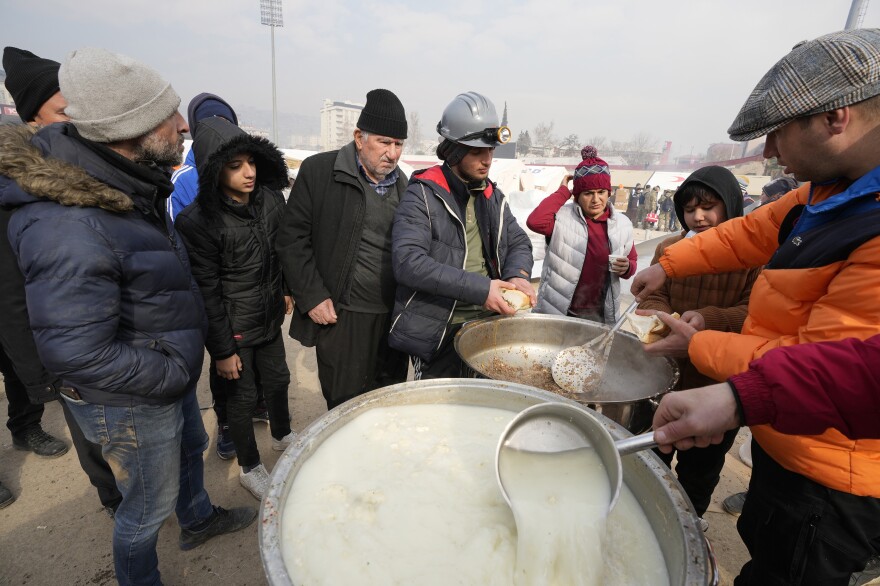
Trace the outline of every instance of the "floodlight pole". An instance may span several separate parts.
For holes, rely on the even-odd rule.
[[[261,24],[269,26],[271,33],[272,84],[272,114],[273,120],[272,133],[273,143],[278,145],[277,122],[276,78],[275,55],[275,47],[274,28],[283,26],[282,5],[281,0],[260,0],[261,20]]]
[[[846,30],[861,28],[862,21],[866,12],[868,6],[869,0],[853,0],[851,6],[845,27]]]
[[[273,137],[273,142],[276,146],[278,145],[277,122],[277,112],[276,89],[276,70],[275,51],[274,26],[270,26],[271,36],[271,43],[272,79],[272,103],[273,125],[272,129]]]

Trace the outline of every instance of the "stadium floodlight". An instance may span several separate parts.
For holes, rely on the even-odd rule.
[[[271,35],[272,80],[272,112],[273,120],[272,133],[273,141],[278,147],[276,87],[275,48],[274,31],[276,27],[283,27],[282,0],[260,0],[260,4],[261,24],[270,27]]]

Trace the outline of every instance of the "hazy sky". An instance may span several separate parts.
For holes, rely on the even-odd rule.
[[[553,121],[556,135],[578,134],[582,142],[595,135],[624,141],[643,131],[658,142],[671,140],[675,154],[701,153],[709,143],[727,141],[726,131],[748,94],[767,69],[799,41],[844,28],[852,0],[460,0],[377,2],[283,0],[284,26],[275,33],[278,112],[316,116],[324,98],[364,102],[366,91],[381,86],[396,92],[408,111],[418,111],[423,135],[432,135],[443,108],[458,92],[475,90],[493,99],[500,113],[506,100],[513,133]],[[203,90],[220,94],[235,107],[271,109],[271,29],[260,24],[259,0],[0,0],[0,44],[21,47],[60,61],[75,47],[98,46],[137,58],[161,72],[181,95],[183,113],[190,98]],[[873,0],[861,26],[880,27],[880,0]]]

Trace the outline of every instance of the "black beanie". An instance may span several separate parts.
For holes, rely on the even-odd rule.
[[[58,75],[60,64],[52,60],[41,58],[28,51],[12,47],[5,47],[2,59],[2,65],[6,75],[5,85],[12,97],[19,115],[24,122],[31,122],[44,103],[60,90]]]
[[[356,125],[358,129],[367,132],[398,139],[407,139],[407,122],[404,107],[395,94],[385,89],[375,89],[368,92],[366,105],[362,110]]]

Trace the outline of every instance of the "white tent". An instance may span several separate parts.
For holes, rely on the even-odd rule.
[[[528,235],[532,244],[534,264],[531,277],[535,279],[540,278],[546,250],[546,241],[544,236],[528,229],[526,225],[526,221],[529,215],[543,199],[547,197],[548,193],[537,189],[530,190],[506,192],[511,211],[519,224]]]
[[[555,166],[528,165],[524,168],[520,179],[521,189],[528,191],[534,189],[541,190],[547,194],[552,193],[558,189],[563,179],[568,173],[565,167]]]

